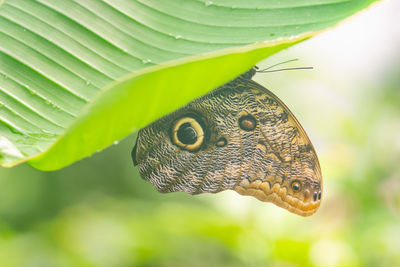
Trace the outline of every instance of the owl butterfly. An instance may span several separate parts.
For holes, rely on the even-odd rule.
[[[309,139],[301,125],[281,100],[268,90],[251,79],[256,71],[256,67],[234,79],[206,95],[196,99],[180,109],[163,117],[139,131],[132,155],[134,165],[138,165],[140,174],[146,180],[150,182],[162,193],[182,191],[192,194],[215,193],[229,189],[234,190],[240,194],[253,196],[262,201],[268,201],[299,215],[308,216],[314,213],[320,206],[322,186],[322,177],[317,155]]]

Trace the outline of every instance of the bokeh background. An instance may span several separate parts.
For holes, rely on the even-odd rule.
[[[53,172],[40,172],[26,164],[10,169],[0,168],[0,266],[276,266],[400,266],[400,1],[387,0],[308,41],[282,52],[259,65],[265,67],[294,58],[301,58],[292,67],[313,66],[314,70],[290,71],[256,75],[255,79],[275,93],[287,104],[309,134],[319,156],[324,177],[324,198],[320,209],[313,217],[301,218],[271,204],[262,202],[230,192],[192,196],[182,193],[160,194],[148,183],[141,179],[129,156],[135,140],[134,135],[103,151],[61,170]]]

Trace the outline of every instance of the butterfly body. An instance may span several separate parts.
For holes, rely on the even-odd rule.
[[[243,195],[251,195],[262,201],[269,201],[294,213],[305,216],[313,214],[319,206],[321,200],[322,184],[322,177],[316,153],[304,130],[286,106],[272,93],[252,80],[255,70],[253,69],[234,80],[195,100],[178,110],[163,117],[139,131],[136,145],[132,153],[134,163],[138,165],[141,176],[150,182],[161,192],[183,191],[191,194],[214,193],[229,189],[234,190]]]

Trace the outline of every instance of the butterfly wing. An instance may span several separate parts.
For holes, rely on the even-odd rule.
[[[320,205],[322,186],[322,177],[316,153],[304,130],[290,111],[278,98],[265,88],[251,80],[248,76],[242,75],[208,94],[193,101],[184,107],[162,118],[139,131],[137,141],[132,155],[142,177],[150,182],[161,192],[183,191],[192,194],[208,192],[213,193],[228,189],[232,189],[243,195],[251,195],[262,201],[269,201],[294,213],[305,216],[313,214]]]
[[[257,143],[257,154],[263,155],[262,160],[257,160],[259,163],[256,174],[251,174],[251,179],[243,179],[234,190],[244,195],[251,195],[263,201],[269,201],[294,213],[304,216],[308,216],[314,213],[319,207],[322,196],[322,177],[319,162],[314,148],[306,133],[300,124],[294,116],[281,100],[268,90],[260,85],[251,80],[246,81],[246,88],[251,91],[254,96],[258,107],[257,118],[260,122],[258,130],[260,138]]]

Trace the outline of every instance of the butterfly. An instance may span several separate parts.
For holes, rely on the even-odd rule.
[[[321,169],[315,150],[306,133],[295,117],[280,99],[267,89],[251,79],[257,71],[256,67],[215,89],[208,94],[194,100],[185,106],[159,119],[139,131],[135,145],[132,151],[133,164],[138,166],[141,177],[153,184],[160,193],[182,191],[190,194],[215,193],[229,189],[244,195],[252,196],[262,201],[271,202],[296,214],[304,216],[312,215],[319,207],[323,189]]]

